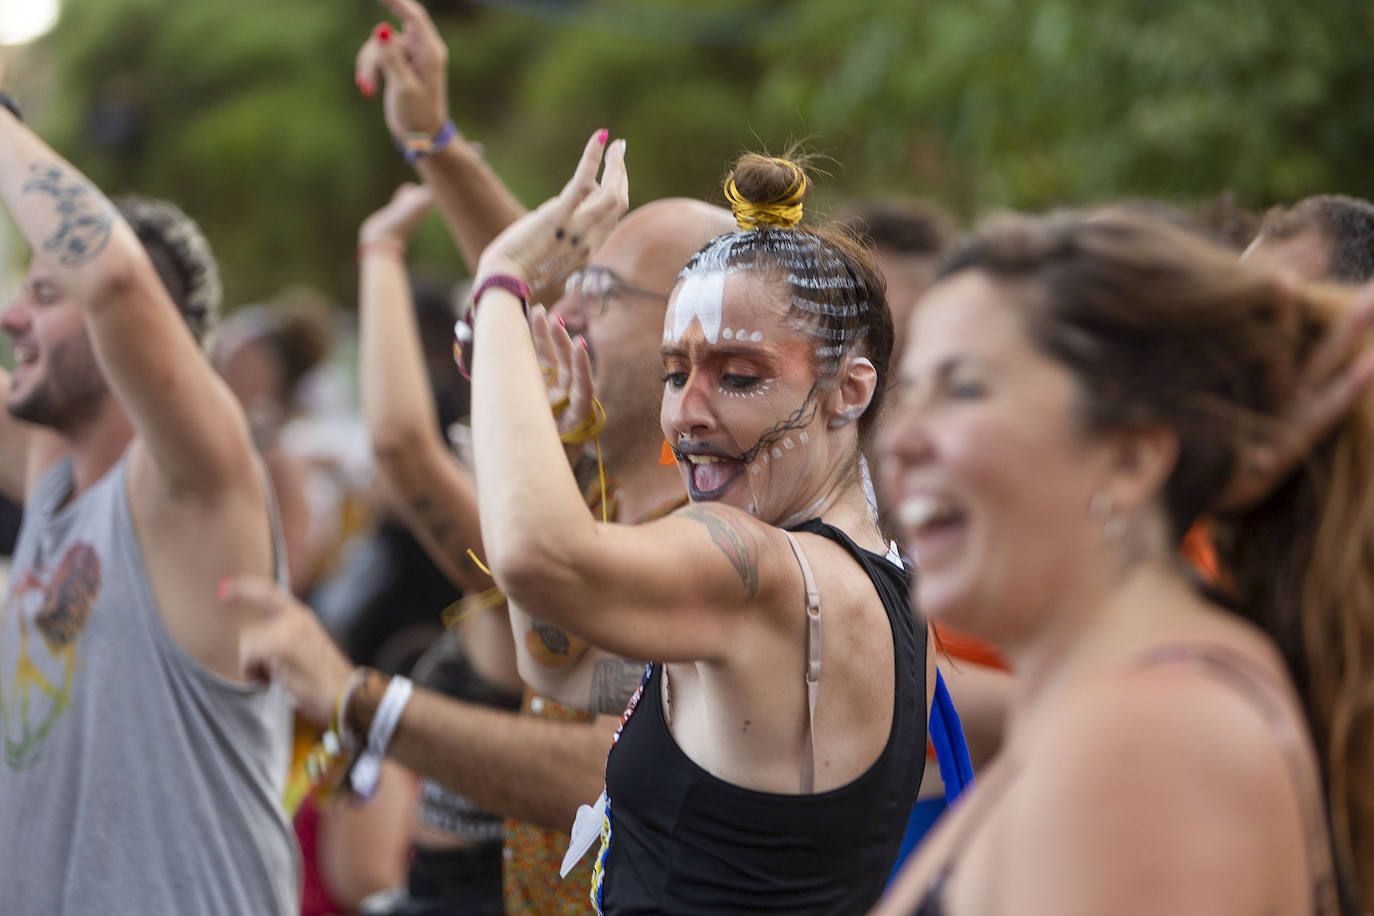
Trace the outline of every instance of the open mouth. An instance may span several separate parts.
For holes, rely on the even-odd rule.
[[[921,494],[905,498],[898,505],[898,520],[903,529],[908,546],[916,556],[918,562],[930,562],[942,551],[953,546],[966,527],[967,513],[950,500],[930,494]]]
[[[745,464],[741,461],[712,454],[680,454],[680,459],[688,463],[688,485],[689,495],[692,501],[708,501],[720,497],[744,472]]]

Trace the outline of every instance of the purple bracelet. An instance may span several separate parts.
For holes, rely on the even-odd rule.
[[[409,134],[403,139],[397,141],[397,146],[407,163],[413,163],[447,145],[457,134],[457,130],[452,120],[448,119],[433,136],[421,134]]]

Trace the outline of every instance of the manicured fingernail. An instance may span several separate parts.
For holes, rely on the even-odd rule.
[[[390,41],[393,33],[390,25],[384,23],[378,25],[375,29],[375,34],[378,41],[384,44]]]
[[[363,96],[369,98],[373,96],[375,92],[375,87],[370,80],[360,74],[356,79],[357,84],[360,91]]]
[[[219,580],[217,588],[217,597],[222,601],[227,598],[231,587],[232,581],[230,577],[224,577]]]
[[[604,128],[597,133],[597,140],[599,144],[603,145],[607,142],[608,136],[608,130]]]
[[[584,335],[579,335],[578,340],[579,343],[584,350],[585,351],[589,352],[589,347]]]
[[[620,149],[620,153],[622,160],[625,156],[627,149],[627,140],[622,139],[619,141]]]
[[[561,314],[555,314],[555,317],[560,327],[566,330],[566,325],[564,320]]]

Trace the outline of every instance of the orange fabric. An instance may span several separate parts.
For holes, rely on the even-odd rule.
[[[938,638],[937,651],[942,650],[952,658],[966,661],[1004,671],[1009,670],[1009,666],[993,646],[979,639],[939,623],[932,624]]]
[[[590,894],[592,866],[596,855],[586,854],[564,880],[559,877],[561,861],[570,841],[569,834],[507,819],[503,875],[505,909],[508,914],[524,913],[556,916],[591,913]],[[521,714],[568,721],[592,721],[595,717],[588,713],[570,708],[536,695],[527,687]]]
[[[1216,551],[1212,539],[1212,526],[1209,519],[1204,518],[1198,520],[1186,534],[1181,549],[1183,555],[1204,577],[1210,583],[1217,583],[1220,576],[1220,567]]]

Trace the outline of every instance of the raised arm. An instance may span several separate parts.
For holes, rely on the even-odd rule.
[[[371,97],[382,82],[384,115],[388,129],[396,140],[442,138],[433,150],[415,159],[416,170],[434,192],[434,199],[464,260],[473,269],[483,249],[506,227],[526,211],[483,158],[479,149],[454,130],[444,141],[450,122],[447,94],[447,48],[424,7],[414,0],[382,0],[383,5],[400,21],[399,29],[387,23],[378,25],[358,53],[355,77],[363,94]]]
[[[601,243],[625,207],[627,195],[623,143],[610,144],[603,180],[595,179],[608,139],[604,130],[589,140],[575,175],[561,194],[513,225],[485,252],[479,269],[474,362],[474,444],[484,541],[492,570],[511,600],[600,648],[628,658],[652,658],[666,661],[720,659],[742,645],[740,627],[776,627],[787,614],[776,589],[795,585],[795,562],[780,533],[737,510],[721,506],[692,506],[658,522],[637,526],[598,524],[583,502],[564,459],[555,424],[543,404],[546,394],[534,347],[516,296],[497,286],[483,286],[490,277],[524,279],[546,264],[568,269]]]
[[[246,423],[228,391],[213,373],[172,302],[140,242],[109,201],[75,169],[5,111],[0,114],[0,195],[34,252],[58,283],[82,308],[91,340],[105,378],[145,443],[161,481],[170,492],[208,495],[222,493],[225,482],[252,476],[251,446]]]
[[[467,590],[481,591],[492,587],[492,581],[468,555],[469,548],[481,556],[481,537],[474,484],[449,453],[438,428],[438,417],[425,367],[404,259],[405,247],[416,226],[432,208],[430,189],[407,184],[398,190],[389,203],[364,221],[359,233],[362,406],[367,429],[384,478],[399,499],[409,526],[434,561],[455,582]]]

